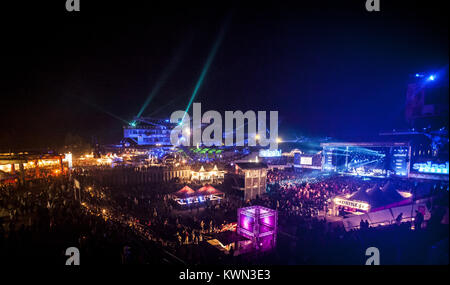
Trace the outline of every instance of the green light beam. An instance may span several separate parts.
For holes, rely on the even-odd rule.
[[[127,124],[131,124],[128,121],[112,113],[97,105],[86,100],[86,99],[75,96],[72,96],[80,100],[82,102],[104,113],[109,115],[114,118],[119,120]]]
[[[224,37],[226,30],[230,20],[230,17],[227,17],[221,29],[208,57],[200,76],[196,84],[192,95],[186,108],[185,113],[181,121],[183,122],[186,114],[191,106],[202,84],[211,64],[222,41]]]
[[[136,117],[137,118],[139,118],[145,110],[154,97],[158,94],[161,88],[166,82],[170,74],[172,74],[175,69],[178,65],[184,51],[184,48],[179,48],[169,64],[167,66],[162,74],[158,79],[155,86],[145,101],[138,113]]]

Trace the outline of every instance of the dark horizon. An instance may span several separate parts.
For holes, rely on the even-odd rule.
[[[181,7],[171,8],[160,6],[139,13],[130,23],[122,17],[122,22],[105,11],[106,18],[100,16],[89,23],[80,21],[74,17],[65,17],[62,24],[40,21],[31,26],[12,21],[15,32],[6,31],[5,42],[7,51],[2,54],[3,81],[2,85],[3,103],[0,149],[61,146],[67,133],[79,135],[89,142],[94,135],[100,143],[117,143],[122,137],[123,120],[130,121],[136,115],[165,70],[169,70],[165,81],[143,114],[167,118],[173,111],[185,109],[208,56],[226,17],[231,17],[222,42],[194,101],[202,103],[203,111],[216,110],[222,113],[226,110],[279,110],[280,136],[288,138],[305,135],[314,137],[323,136],[339,137],[377,134],[381,130],[406,127],[403,114],[406,95],[406,86],[411,74],[444,71],[439,79],[448,83],[448,21],[445,14],[430,2],[420,1],[400,1],[396,5],[384,2],[381,14],[366,13],[363,1],[352,1],[342,4],[321,2],[320,6],[292,5],[237,5],[217,8],[206,6],[189,6],[187,12]],[[175,57],[179,57],[173,68],[167,68]]]

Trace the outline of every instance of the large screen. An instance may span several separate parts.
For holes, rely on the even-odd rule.
[[[324,163],[323,168],[324,170],[333,171],[346,174],[361,176],[386,177],[392,175],[403,176],[407,176],[407,171],[409,151],[408,147],[404,146],[387,147],[383,146],[374,146],[368,147],[350,146],[328,147],[324,147]]]
[[[311,156],[307,157],[309,156],[302,156],[300,160],[300,164],[303,165],[312,165],[312,158]]]
[[[294,156],[294,167],[302,168],[315,169],[320,170],[322,166],[322,158],[321,154],[297,154],[297,152]]]

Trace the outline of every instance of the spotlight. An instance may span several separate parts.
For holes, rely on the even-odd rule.
[[[427,78],[431,81],[434,81],[435,79],[435,75],[431,75]]]

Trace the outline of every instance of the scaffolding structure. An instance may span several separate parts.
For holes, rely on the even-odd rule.
[[[271,246],[275,245],[276,241],[277,225],[278,215],[276,210],[274,210],[260,206],[252,206],[244,208],[238,208],[238,214],[237,233],[240,235],[253,241],[254,245],[258,247],[262,245],[264,241],[269,241]]]

